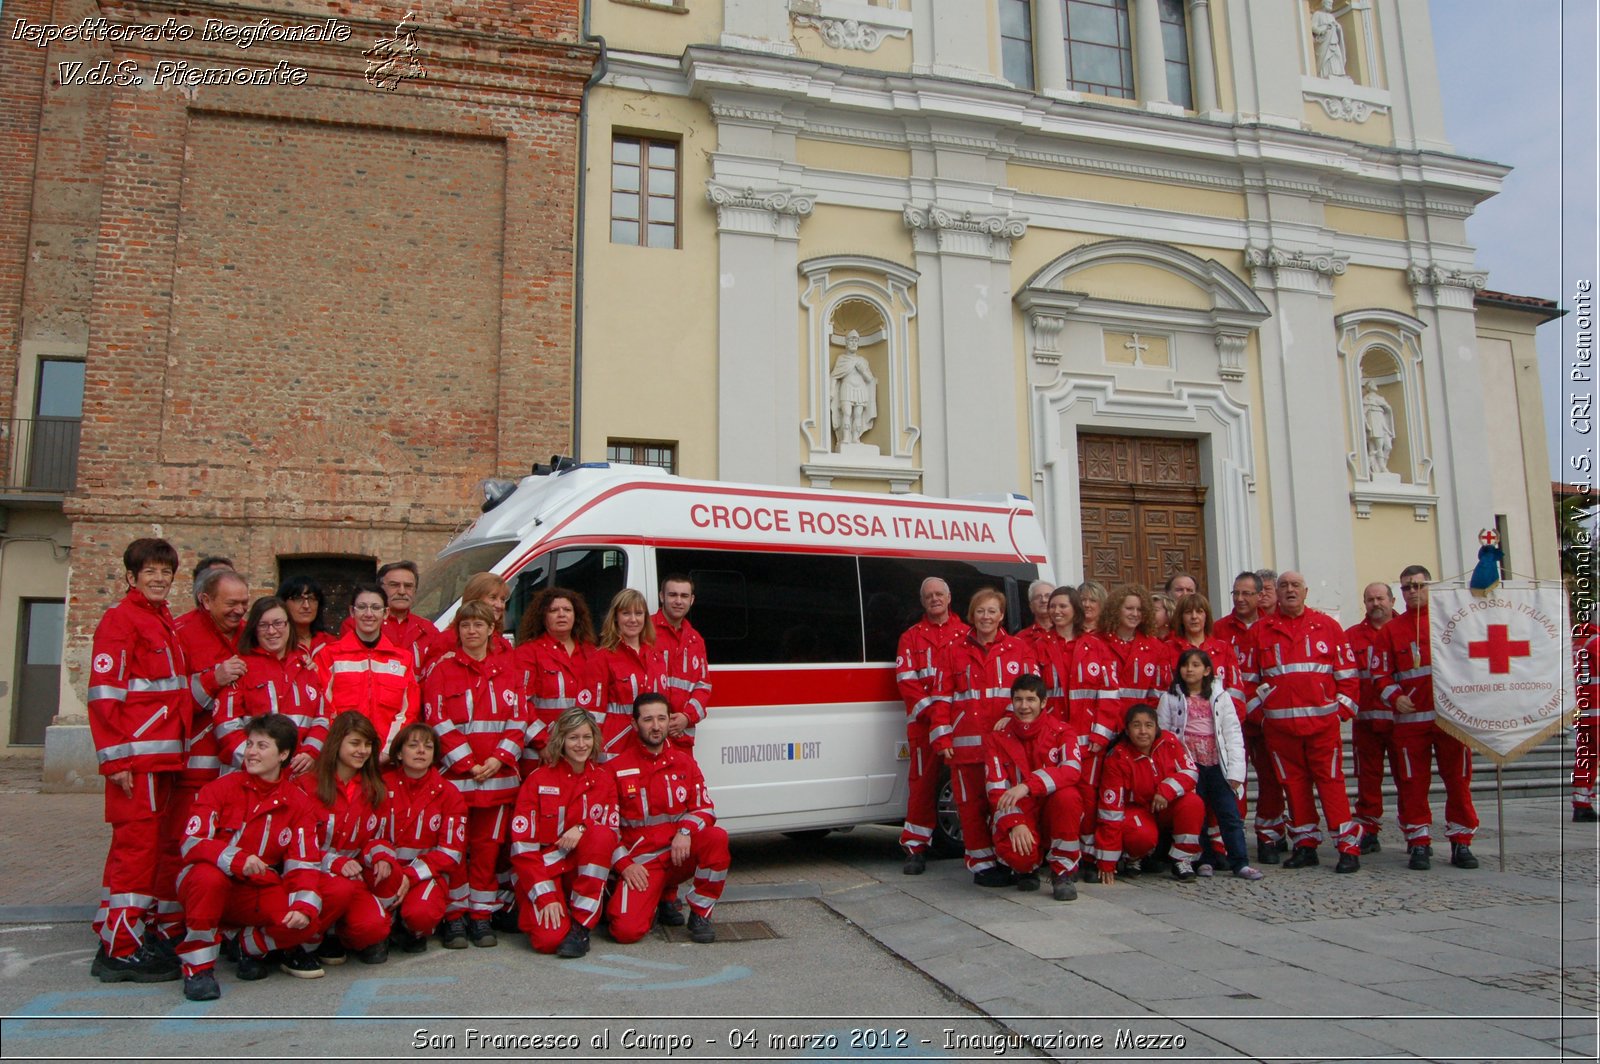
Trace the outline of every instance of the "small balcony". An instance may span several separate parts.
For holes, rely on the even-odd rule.
[[[0,453],[5,459],[0,472],[0,505],[57,505],[75,487],[81,428],[81,418],[13,418],[0,421]]]

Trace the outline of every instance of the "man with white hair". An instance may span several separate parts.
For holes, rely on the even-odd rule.
[[[908,806],[900,843],[906,855],[904,874],[919,875],[925,870],[926,852],[932,838],[936,812],[936,795],[940,759],[934,756],[929,737],[931,723],[927,710],[932,705],[936,660],[942,649],[968,632],[968,626],[951,612],[951,593],[947,582],[937,577],[927,577],[922,583],[919,597],[925,616],[900,636],[897,654],[896,681],[907,712],[906,726],[910,758]]]

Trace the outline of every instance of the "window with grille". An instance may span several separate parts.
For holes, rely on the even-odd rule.
[[[1183,0],[1160,0],[1160,17],[1169,101],[1188,109],[1194,108],[1185,12]]]
[[[1019,88],[1035,88],[1031,26],[1031,5],[1029,0],[999,0],[999,18],[1003,76]],[[1059,0],[1046,0],[1046,2],[1059,2]]]
[[[678,142],[637,136],[617,135],[613,137],[610,220],[612,243],[670,249],[678,247],[679,217]]]
[[[610,439],[607,443],[607,461],[659,467],[670,473],[676,473],[676,442],[624,440]]]
[[[1132,57],[1127,0],[1065,0],[1065,16],[1068,86],[1072,90],[1128,99],[1134,98]]]

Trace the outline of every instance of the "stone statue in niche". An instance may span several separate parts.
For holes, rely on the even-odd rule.
[[[830,373],[829,388],[830,409],[837,447],[860,444],[863,435],[871,429],[877,417],[877,379],[859,349],[862,345],[875,343],[882,339],[882,331],[863,338],[857,330],[851,329],[844,335],[830,334],[830,342],[845,347],[834,363]]]
[[[1378,391],[1376,379],[1367,378],[1363,384],[1362,407],[1362,417],[1367,444],[1368,472],[1369,478],[1374,480],[1393,476],[1387,469],[1396,434],[1394,413],[1390,405]]]
[[[1319,76],[1323,78],[1335,78],[1348,79],[1346,67],[1346,52],[1343,30],[1333,12],[1334,0],[1322,0],[1321,7],[1312,14],[1311,27]]]

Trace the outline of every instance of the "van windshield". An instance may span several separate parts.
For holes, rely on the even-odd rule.
[[[414,612],[431,620],[437,620],[441,614],[458,600],[468,580],[477,573],[490,570],[505,558],[517,545],[517,540],[504,540],[481,544],[449,555],[436,561],[422,572],[418,590],[412,607]]]

